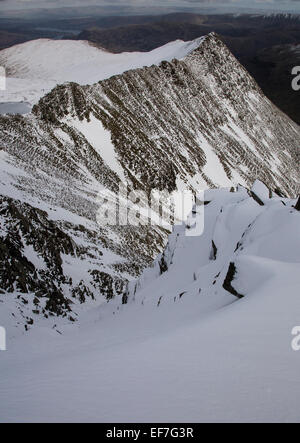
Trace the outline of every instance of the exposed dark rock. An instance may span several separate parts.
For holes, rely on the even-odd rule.
[[[232,285],[236,272],[236,268],[234,263],[232,261],[229,266],[227,274],[223,284],[223,288],[232,294],[239,298],[243,298],[244,296],[240,294],[236,291]]]
[[[159,263],[160,271],[161,274],[165,273],[168,269],[168,266],[166,261],[165,258],[164,254],[163,254]]]
[[[212,241],[212,248],[210,256],[211,261],[212,260],[216,260],[217,256],[217,251],[218,251],[216,246],[213,240]]]
[[[117,295],[122,295],[126,287],[126,281],[121,279],[115,278],[109,274],[106,273],[99,270],[93,270],[89,272],[93,278],[93,284],[95,288],[99,290],[99,294],[103,294],[108,301]]]
[[[0,197],[0,214],[2,231],[0,235],[0,285],[2,293],[9,293],[19,292],[23,294],[28,294],[28,298],[19,297],[23,304],[28,305],[30,297],[34,306],[38,307],[41,300],[45,300],[44,316],[51,315],[66,316],[72,309],[72,303],[71,298],[77,298],[81,304],[88,298],[94,299],[95,295],[83,280],[75,286],[71,278],[65,274],[62,257],[66,256],[71,258],[86,257],[86,251],[76,244],[70,234],[64,231],[58,222],[50,220],[47,213],[28,204],[6,197]],[[90,269],[91,281],[95,288],[95,293],[109,299],[116,295],[122,294],[126,281],[108,274],[97,269]],[[24,253],[29,246],[44,264],[42,268],[37,268],[35,264],[30,261]],[[32,311],[37,315],[41,311],[36,308]]]
[[[125,305],[128,303],[128,294],[129,293],[125,292],[122,297],[122,304]]]
[[[261,206],[264,206],[264,202],[252,191],[249,191],[249,195]]]
[[[276,192],[274,193],[278,195],[278,196],[283,198],[287,196],[285,195],[284,194],[279,188],[275,188],[274,192]]]

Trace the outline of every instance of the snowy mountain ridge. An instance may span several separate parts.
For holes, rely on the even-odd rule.
[[[120,183],[126,182],[129,190],[143,190],[148,196],[153,189],[171,192],[186,189],[194,192],[215,187],[250,186],[255,178],[260,178],[271,189],[291,197],[298,194],[300,128],[268,101],[254,81],[214,33],[200,41],[200,46],[182,60],[165,61],[158,66],[135,69],[88,86],[71,83],[57,86],[34,106],[32,113],[24,116],[0,116],[1,177],[0,181],[1,255],[1,299],[13,307],[12,315],[17,326],[28,329],[43,316],[54,322],[59,315],[75,321],[83,304],[103,302],[124,293],[128,281],[136,279],[163,249],[169,232],[160,226],[99,226],[96,215],[99,208],[99,191],[104,189],[113,194],[117,194]]]
[[[57,85],[67,82],[75,82],[82,85],[91,84],[129,70],[157,64],[164,60],[170,61],[175,58],[179,59],[183,58],[199,46],[203,37],[190,42],[174,41],[152,51],[143,53],[137,52],[114,54],[85,41],[39,39],[28,42],[0,51],[0,65],[6,69],[7,79],[7,85],[6,90],[0,92],[0,102],[16,102],[21,101],[36,104],[38,100]]]

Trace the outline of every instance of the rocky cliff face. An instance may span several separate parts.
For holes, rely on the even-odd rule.
[[[203,40],[199,47],[182,61],[163,62],[158,66],[130,71],[122,75],[113,77],[90,87],[79,87],[75,84],[57,87],[34,108],[34,113],[41,121],[56,127],[62,127],[66,123],[72,127],[72,119],[86,121],[93,117],[99,120],[110,133],[118,159],[128,179],[132,181],[138,180],[140,186],[176,189],[176,178],[200,186],[229,184],[239,180],[249,184],[252,179],[253,171],[272,186],[280,184],[288,192],[293,192],[298,172],[293,168],[294,162],[298,157],[299,128],[274,107],[263,95],[257,85],[215,35],[211,34]]]
[[[59,85],[43,98],[28,116],[2,116],[0,120],[1,194],[1,284],[3,301],[15,296],[21,302],[22,318],[31,324],[36,314],[65,315],[72,319],[76,317],[76,303],[101,298],[108,299],[123,292],[127,281],[137,276],[162,249],[167,237],[167,231],[159,227],[99,226],[95,220],[99,205],[98,192],[103,188],[115,194],[120,183],[127,182],[129,189],[140,189],[149,194],[152,189],[172,191],[186,187],[194,191],[216,186],[249,185],[256,178],[260,178],[272,189],[278,188],[289,196],[296,194],[298,188],[300,128],[267,100],[253,80],[214,33],[203,39],[195,51],[182,60],[130,71],[89,86],[80,86],[74,83]]]

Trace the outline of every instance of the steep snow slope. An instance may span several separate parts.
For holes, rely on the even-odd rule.
[[[127,70],[158,64],[164,60],[170,61],[174,58],[180,59],[184,57],[200,45],[201,38],[189,42],[175,41],[147,53],[130,53],[112,54],[85,41],[77,41],[40,39],[28,42],[0,51],[0,66],[6,67],[7,75],[7,87],[5,91],[0,91],[0,102],[17,102],[22,101],[34,104],[57,84],[72,81],[83,85],[94,83],[117,74],[121,74]]]
[[[81,86],[74,83],[58,86],[35,105],[32,113],[26,116],[4,116],[0,117],[1,175],[0,181],[1,255],[1,297],[5,302],[13,297],[17,299],[18,312],[13,312],[23,328],[38,322],[40,315],[65,315],[74,320],[76,304],[94,299],[108,299],[123,292],[128,281],[137,277],[161,251],[169,233],[160,226],[106,226],[97,224],[96,216],[100,206],[99,191],[106,190],[114,201],[120,183],[127,182],[129,190],[143,190],[148,196],[153,189],[171,192],[185,188],[195,191],[209,187],[248,184],[258,177],[265,181],[271,189],[280,188],[286,195],[296,195],[299,185],[299,128],[268,101],[252,79],[215,35],[211,34],[201,41],[199,47],[181,61],[164,62],[159,66],[133,70],[89,86]]]
[[[8,338],[8,352],[1,354],[0,367],[1,372],[0,387],[1,391],[0,416],[2,421],[92,421],[115,422],[161,422],[244,421],[299,422],[299,373],[300,365],[299,354],[291,349],[292,329],[299,324],[300,300],[299,296],[300,230],[300,212],[294,209],[295,200],[277,197],[269,199],[264,184],[256,182],[252,193],[240,186],[232,192],[227,189],[205,191],[205,229],[202,236],[192,238],[185,235],[190,230],[184,226],[176,228],[170,237],[167,249],[130,289],[127,306],[115,299],[105,306],[88,311],[76,325],[68,326],[61,323],[58,328],[60,334],[41,325],[15,340]],[[228,288],[233,288],[245,297],[240,299],[229,292]],[[235,273],[226,278],[231,262],[235,267]],[[201,204],[195,208],[198,218],[203,208]],[[9,326],[7,317],[1,316],[0,321]],[[165,264],[163,274],[160,266],[163,256]]]

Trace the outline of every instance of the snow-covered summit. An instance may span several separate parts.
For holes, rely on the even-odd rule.
[[[128,70],[158,64],[164,60],[170,61],[175,58],[180,59],[186,56],[200,45],[203,38],[199,38],[189,42],[177,40],[149,52],[141,53],[137,52],[114,54],[100,48],[86,41],[38,39],[11,47],[0,51],[0,66],[5,67],[8,75],[6,91],[0,91],[0,102],[23,101],[33,104],[57,84],[68,82],[75,82],[82,85],[91,84]]]

